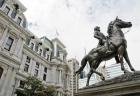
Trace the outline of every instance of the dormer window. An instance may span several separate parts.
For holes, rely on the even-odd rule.
[[[33,51],[34,45],[34,43],[31,43],[31,48]]]
[[[39,50],[39,54],[41,57],[42,51],[42,49]]]
[[[37,61],[36,63],[36,68],[39,68],[39,64],[40,65]]]
[[[26,62],[29,63],[30,63],[31,58],[28,56],[27,55]]]
[[[22,20],[19,16],[17,19],[17,23],[19,26]]]
[[[4,10],[4,13],[8,15],[9,11],[10,13],[10,9],[7,5]]]

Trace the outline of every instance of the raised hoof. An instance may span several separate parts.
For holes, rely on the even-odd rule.
[[[102,81],[106,80],[105,79],[105,77],[101,77]]]

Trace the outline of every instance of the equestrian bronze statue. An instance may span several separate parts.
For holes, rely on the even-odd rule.
[[[99,39],[99,42],[97,47],[92,49],[81,61],[81,67],[79,69],[75,74],[80,74],[82,70],[83,70],[87,63],[88,62],[90,66],[90,70],[88,74],[88,77],[86,86],[89,86],[89,81],[92,74],[94,73],[98,74],[101,78],[102,80],[106,80],[105,79],[103,75],[103,74],[97,71],[96,70],[102,61],[111,60],[109,59],[115,58],[116,62],[121,64],[121,70],[124,71],[125,74],[127,71],[124,66],[123,61],[123,57],[129,66],[131,70],[131,71],[135,71],[135,70],[131,64],[131,63],[128,56],[127,49],[127,42],[125,38],[123,31],[122,33],[122,28],[127,28],[132,27],[132,23],[131,22],[127,22],[123,21],[117,17],[116,18],[115,20],[110,22],[108,26],[108,31],[107,29],[108,36],[104,36],[100,31],[100,29],[97,25],[94,30],[95,31],[94,36],[95,38]],[[97,32],[98,31],[100,32]]]

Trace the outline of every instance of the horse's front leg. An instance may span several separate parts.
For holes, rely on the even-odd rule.
[[[88,55],[87,55],[82,59],[80,68],[75,72],[75,76],[77,74],[80,74],[82,70],[83,70],[86,65],[88,57]]]
[[[135,70],[131,64],[131,63],[128,56],[127,50],[125,48],[124,54],[125,55],[123,55],[130,68],[132,72],[133,70],[135,73]]]
[[[125,72],[123,73],[126,73],[128,71],[126,70],[125,69],[123,61],[124,48],[124,46],[120,46],[118,49],[118,53],[121,65],[121,70]]]

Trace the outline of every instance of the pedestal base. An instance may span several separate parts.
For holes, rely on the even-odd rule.
[[[102,81],[93,85],[83,88],[78,90],[78,93],[75,94],[75,96],[140,96],[140,72],[137,72],[133,73],[129,72],[125,74],[108,80]]]

